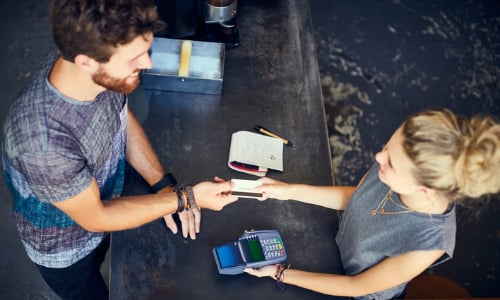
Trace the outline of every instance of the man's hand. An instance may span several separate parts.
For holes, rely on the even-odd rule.
[[[192,240],[196,239],[196,234],[199,233],[201,220],[201,211],[197,208],[193,208],[188,211],[184,211],[177,214],[181,223],[181,227],[183,236],[185,239],[189,235]],[[163,217],[166,225],[171,231],[172,233],[177,234],[178,230],[177,224],[173,218],[173,214],[168,214]],[[158,193],[170,193],[174,191],[173,187],[167,186]]]
[[[174,219],[172,214],[167,215],[163,216],[163,218],[167,227],[168,228],[170,229],[172,233],[177,234],[178,230],[177,225]]]
[[[230,195],[231,187],[231,183],[218,177],[214,177],[214,182],[203,182],[196,185],[193,189],[195,196],[197,207],[192,207],[188,210],[178,213],[179,221],[180,219],[183,237],[187,238],[188,234],[191,239],[196,239],[196,234],[200,232],[201,220],[201,207],[213,210],[221,210],[224,206],[237,200],[238,198]],[[163,217],[166,225],[174,234],[177,234],[178,230],[177,224],[173,218],[173,214],[170,214]],[[173,192],[172,188],[168,187],[159,192]]]
[[[177,214],[181,223],[181,227],[183,236],[185,239],[189,235],[192,240],[196,239],[196,235],[200,230],[201,216],[201,212],[199,208],[195,208],[188,211],[184,211]],[[171,233],[177,234],[178,230],[177,224],[173,218],[173,214],[169,214],[164,216],[163,218],[167,227],[173,232]]]
[[[201,210],[197,207],[192,207],[188,210],[184,210],[183,212],[178,213],[178,215],[182,225],[182,233],[185,239],[188,234],[192,240],[196,239],[196,234],[200,232],[201,214]]]
[[[196,201],[197,206],[200,208],[207,208],[211,210],[219,211],[225,206],[236,201],[239,198],[231,195],[232,183],[229,181],[225,181],[218,177],[214,177],[214,182],[202,182],[197,184],[193,186],[193,190]]]

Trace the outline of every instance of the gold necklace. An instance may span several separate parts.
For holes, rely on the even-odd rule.
[[[373,216],[379,214],[391,215],[396,214],[403,214],[412,212],[416,212],[419,210],[412,209],[404,206],[398,203],[394,200],[392,198],[393,191],[389,190],[382,200],[378,205],[376,208],[371,210],[371,215]],[[404,210],[400,211],[396,211],[386,212],[385,209],[385,205],[386,205],[389,200],[397,206],[404,209]],[[421,207],[424,208],[426,207]]]

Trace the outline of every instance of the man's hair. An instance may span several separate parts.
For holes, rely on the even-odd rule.
[[[154,33],[162,29],[166,25],[158,17],[154,0],[54,0],[52,5],[51,16],[53,39],[63,58],[72,62],[78,54],[84,54],[102,63],[108,62],[116,46],[129,43],[137,37],[150,33]]]

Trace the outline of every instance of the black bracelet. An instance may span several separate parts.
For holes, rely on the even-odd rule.
[[[184,186],[178,186],[174,187],[174,192],[176,193],[178,202],[178,207],[176,211],[178,213],[183,211],[186,210],[197,207],[193,192],[192,187],[191,185],[186,185]]]
[[[183,191],[183,189],[181,188],[177,188],[177,187],[173,189],[176,193],[178,202],[178,207],[176,211],[178,213],[184,211]]]
[[[159,181],[150,187],[154,194],[155,193],[159,192],[159,191],[168,186],[173,187],[177,186],[177,182],[172,174],[173,173],[168,173]]]

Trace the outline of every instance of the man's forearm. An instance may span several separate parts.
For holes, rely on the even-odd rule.
[[[129,111],[128,115],[127,136],[127,145],[126,156],[129,163],[151,186],[162,179],[165,174],[164,170],[144,131],[142,127],[132,112]]]
[[[82,227],[89,231],[93,231],[97,232],[123,230],[137,227],[171,213],[175,212],[180,208],[185,207],[185,202],[179,203],[179,198],[178,194],[174,192],[120,197],[112,200],[103,201],[100,197],[99,186],[94,178],[90,185],[80,193],[69,199],[53,203],[52,204],[64,212]]]
[[[150,222],[168,214],[175,213],[178,208],[178,202],[176,193],[163,193],[159,194],[121,197],[111,201],[104,201],[105,219],[98,223],[102,226],[97,231],[113,231],[134,228]]]

